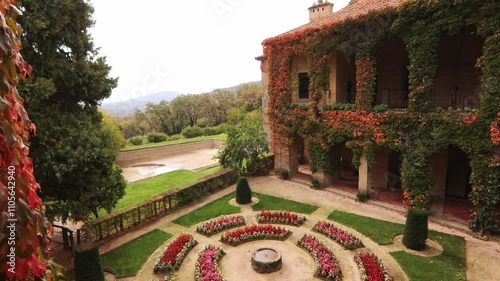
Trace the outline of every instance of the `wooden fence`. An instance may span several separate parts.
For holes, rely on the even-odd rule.
[[[169,214],[183,206],[190,204],[225,188],[237,181],[238,173],[231,169],[227,169],[217,173],[203,178],[193,183],[182,186],[168,191],[141,203],[88,222],[83,226],[81,235],[83,242],[97,242],[114,238],[122,235],[132,230],[158,219],[163,216]]]

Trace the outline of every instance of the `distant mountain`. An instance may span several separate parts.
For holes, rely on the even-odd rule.
[[[182,94],[177,92],[160,92],[121,102],[106,102],[102,103],[101,107],[113,117],[124,117],[132,115],[134,113],[135,109],[144,110],[147,103],[158,103],[163,100],[170,101]]]
[[[135,109],[144,110],[147,103],[153,103],[157,104],[163,100],[170,101],[174,99],[178,96],[182,95],[182,93],[168,91],[166,92],[162,92],[156,93],[133,99],[121,102],[106,102],[102,103],[101,107],[113,117],[125,117],[133,115]],[[222,88],[230,91],[235,93],[241,85],[245,84],[260,85],[262,81],[253,81],[226,88]]]

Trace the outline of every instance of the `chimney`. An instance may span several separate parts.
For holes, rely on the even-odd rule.
[[[310,22],[318,21],[319,20],[329,15],[333,14],[333,8],[334,4],[327,1],[319,0],[317,1],[319,2],[312,4],[314,5],[309,8],[309,15]]]

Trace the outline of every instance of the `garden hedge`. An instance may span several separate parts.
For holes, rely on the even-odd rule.
[[[74,269],[75,273],[76,281],[86,281],[90,280],[97,281],[105,281],[104,274],[100,258],[98,246],[96,244],[90,248],[80,249],[75,250],[74,264],[75,268]]]
[[[423,250],[426,245],[426,241],[428,233],[428,212],[424,210],[410,209],[408,212],[405,227],[403,241],[403,245],[410,249],[417,250]]]
[[[247,178],[243,177],[240,177],[237,184],[236,191],[236,202],[239,204],[249,204],[251,201],[252,194]]]

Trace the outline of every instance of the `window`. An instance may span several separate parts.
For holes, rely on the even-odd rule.
[[[300,73],[298,74],[299,88],[299,99],[308,99],[309,97],[309,78],[308,73]]]

